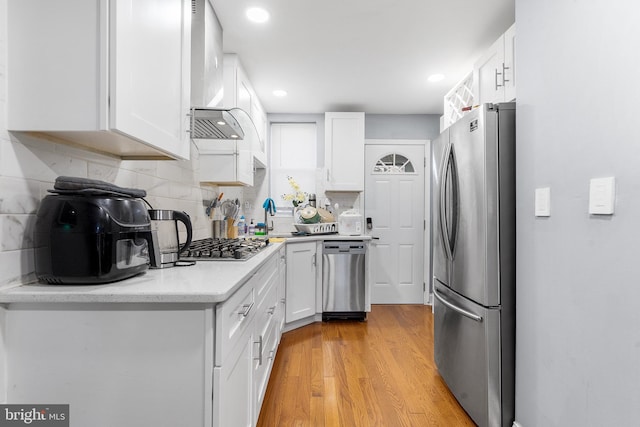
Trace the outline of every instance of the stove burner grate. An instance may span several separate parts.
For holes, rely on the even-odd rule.
[[[247,260],[263,249],[268,245],[268,240],[262,239],[219,239],[207,238],[193,241],[189,247],[180,254],[180,259],[187,260]]]

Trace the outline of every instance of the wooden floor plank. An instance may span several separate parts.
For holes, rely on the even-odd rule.
[[[287,426],[350,426],[475,426],[455,399],[438,373],[433,358],[433,318],[430,306],[410,305],[374,305],[366,322],[348,321],[318,322],[283,334],[275,360],[258,423],[258,427]]]

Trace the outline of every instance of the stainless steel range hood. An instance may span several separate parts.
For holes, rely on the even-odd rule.
[[[225,139],[244,140],[245,134],[239,122],[248,120],[253,125],[247,114],[242,110],[237,108],[233,109],[207,108],[192,108],[191,113],[191,138],[196,139]]]

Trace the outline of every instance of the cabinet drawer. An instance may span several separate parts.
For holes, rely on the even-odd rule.
[[[256,302],[260,303],[268,291],[270,286],[274,283],[278,270],[278,256],[273,255],[267,261],[253,277],[251,281],[255,284],[254,286],[256,294]]]
[[[237,291],[225,302],[216,307],[216,333],[215,338],[216,342],[215,361],[215,366],[220,366],[251,324],[254,316],[255,308],[255,293],[252,279],[251,279]]]
[[[271,370],[277,349],[277,344],[276,327],[275,322],[271,322],[265,332],[261,337],[261,345],[256,347],[256,352],[254,356],[254,391],[256,422],[260,412],[262,403],[266,390]]]
[[[255,322],[256,326],[256,335],[265,335],[267,329],[275,318],[275,315],[278,309],[277,296],[276,275],[274,275],[273,279],[268,287],[267,293],[262,301],[258,306],[256,313],[256,318]]]

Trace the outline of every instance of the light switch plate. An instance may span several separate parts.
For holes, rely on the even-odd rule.
[[[535,188],[535,217],[550,217],[550,187],[543,188]]]
[[[604,215],[609,215],[614,213],[615,189],[615,177],[608,177],[604,178],[595,178],[590,180],[589,199],[589,214]]]

